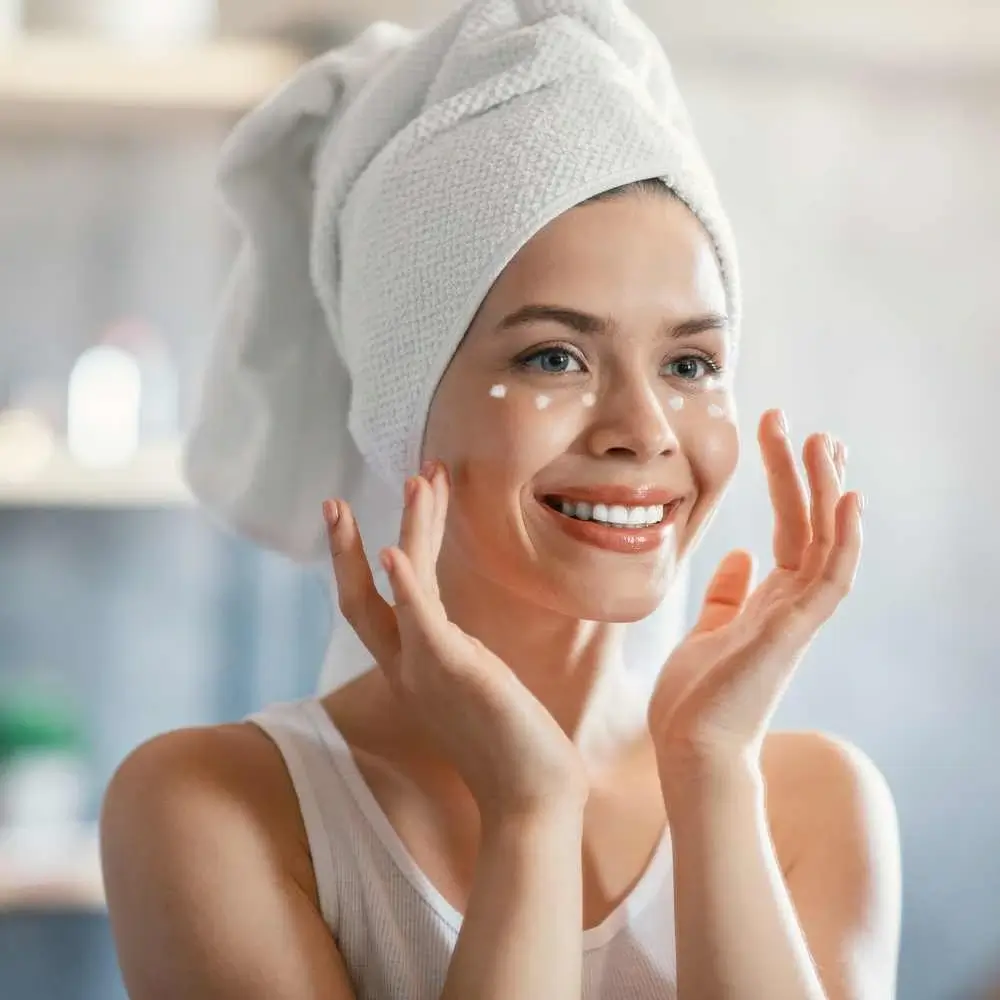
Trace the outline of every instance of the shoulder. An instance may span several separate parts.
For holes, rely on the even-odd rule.
[[[766,740],[762,760],[767,793],[768,812],[776,845],[785,870],[801,861],[804,855],[839,844],[842,850],[862,855],[875,851],[881,854],[898,852],[898,820],[891,790],[884,776],[869,756],[852,743],[836,736],[816,731],[773,732]]]
[[[157,736],[132,751],[115,772],[103,800],[101,816],[101,839],[106,878],[113,883],[116,867],[138,868],[144,859],[138,855],[155,855],[163,865],[175,865],[174,877],[199,870],[218,848],[232,855],[242,851],[283,870],[307,892],[316,895],[307,841],[295,793],[279,751],[263,732],[248,722],[230,725],[183,729]]]
[[[768,818],[777,857],[792,901],[817,966],[838,984],[838,996],[894,997],[901,926],[902,891],[899,834],[896,812],[888,783],[870,758],[854,745],[842,739],[815,732],[776,733],[766,741],[763,758]]]
[[[344,965],[317,905],[308,851],[295,797],[277,751],[263,733],[248,724],[176,731],[154,738],[133,751],[117,770],[106,793],[101,813],[101,853],[110,922],[120,966],[130,996],[151,1000],[180,996],[278,1000],[352,996]]]
[[[853,798],[857,795],[874,798],[883,805],[891,806],[892,798],[888,783],[871,758],[856,745],[842,738],[820,731],[779,731],[767,736],[762,759],[766,777],[779,789],[819,800]]]

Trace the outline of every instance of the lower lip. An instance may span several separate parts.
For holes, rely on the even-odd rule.
[[[543,501],[538,502],[563,531],[576,540],[609,551],[630,554],[641,554],[655,551],[663,545],[675,518],[679,503],[675,503],[665,514],[664,519],[658,524],[647,527],[616,527],[593,521],[586,521],[570,517],[556,510]]]

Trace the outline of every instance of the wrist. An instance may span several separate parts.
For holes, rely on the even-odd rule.
[[[571,804],[554,803],[543,809],[482,815],[480,826],[480,849],[485,850],[497,849],[501,850],[520,849],[536,853],[543,852],[545,845],[551,845],[559,850],[570,852],[577,858],[582,842],[584,819],[583,808]]]
[[[575,796],[568,796],[564,799],[551,799],[543,804],[521,805],[516,807],[500,806],[490,809],[480,808],[480,830],[482,839],[520,838],[540,836],[544,837],[550,834],[572,836],[577,832],[582,833],[586,800]]]
[[[661,790],[668,808],[680,809],[733,800],[750,800],[763,797],[764,787],[758,752],[687,748],[683,751],[657,757]]]

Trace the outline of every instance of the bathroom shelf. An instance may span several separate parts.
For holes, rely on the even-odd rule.
[[[82,467],[63,449],[59,449],[39,473],[27,481],[6,482],[0,467],[0,508],[64,507],[75,508],[171,508],[192,506],[193,499],[182,477],[179,444],[142,450],[128,465],[106,470],[98,470]]]
[[[49,121],[71,122],[97,118],[112,121],[159,113],[198,114],[212,116],[236,116],[253,107],[282,84],[303,62],[302,54],[291,48],[266,43],[222,42],[175,49],[144,49],[57,35],[37,35],[0,45],[0,122],[18,122],[35,125]]]
[[[38,880],[26,879],[0,880],[0,913],[16,911],[49,912],[104,912],[106,905],[103,885],[93,874],[81,868],[75,872],[67,871],[58,876],[51,876]]]
[[[86,831],[72,851],[67,851],[66,857],[49,860],[42,868],[30,872],[16,856],[0,845],[0,913],[16,911],[51,912],[104,912],[106,905],[100,862],[99,842],[96,829]]]

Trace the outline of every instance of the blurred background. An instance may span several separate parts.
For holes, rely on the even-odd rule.
[[[94,824],[103,788],[118,762],[139,742],[166,728],[237,719],[268,702],[305,695],[315,686],[329,618],[326,580],[226,535],[193,508],[178,472],[178,448],[233,240],[212,187],[218,146],[233,122],[309,57],[381,17],[421,26],[453,5],[447,0],[0,0],[0,996],[5,1000],[124,1000],[102,903]],[[796,436],[828,428],[850,443],[850,480],[868,496],[866,556],[856,592],[815,648],[781,709],[781,725],[829,729],[860,744],[883,769],[896,795],[903,836],[905,891],[899,994],[905,1000],[985,999],[1000,982],[1000,673],[992,568],[1000,557],[1000,485],[994,437],[1000,428],[1000,4],[958,0],[633,0],[670,54],[741,243],[748,305],[739,394],[747,450],[733,490],[696,560],[696,594],[725,549],[748,545],[768,559],[769,510],[752,434],[762,409],[783,406]]]

